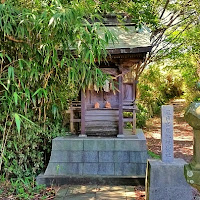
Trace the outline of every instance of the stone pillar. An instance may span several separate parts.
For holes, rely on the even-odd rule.
[[[163,107],[162,105],[161,114],[161,148],[162,162],[167,163],[172,163],[174,159],[174,155],[173,138],[173,106],[169,105],[164,105]]]
[[[186,181],[184,177],[184,165],[187,163],[181,159],[174,159],[173,142],[173,107],[165,104],[162,108],[162,123],[161,140],[162,160],[158,160],[148,159],[147,166],[146,182],[145,186],[146,194],[146,200],[188,200],[192,199],[192,191],[190,185]]]
[[[187,182],[200,191],[200,103],[196,102],[193,102],[188,108],[186,111],[185,116],[186,121],[190,124],[189,125],[193,127],[193,131],[194,135],[193,140],[193,157],[192,162],[186,165],[184,171]]]

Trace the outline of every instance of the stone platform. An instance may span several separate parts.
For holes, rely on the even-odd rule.
[[[52,140],[52,148],[51,157],[47,169],[43,175],[38,176],[37,181],[39,183],[46,183],[45,179],[49,181],[54,179],[57,180],[62,177],[71,177],[75,176],[84,177],[97,177],[97,178],[105,176],[114,177],[139,177],[137,178],[145,177],[147,157],[147,151],[146,140],[142,130],[138,128],[136,135],[127,135],[122,138],[118,138],[90,137],[82,138],[73,136],[63,137],[58,137]],[[56,184],[59,184],[59,181],[56,181]]]
[[[187,163],[182,159],[174,159],[174,161],[170,163],[165,163],[160,160],[149,159],[147,165],[147,174],[145,186],[146,188],[146,200],[192,200],[192,190],[191,186],[187,183],[185,178],[184,175],[184,165]]]

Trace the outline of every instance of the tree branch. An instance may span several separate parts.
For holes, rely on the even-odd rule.
[[[166,47],[173,42],[174,42],[179,39],[179,38],[183,32],[187,29],[188,29],[188,28],[192,22],[189,22],[182,31],[180,31],[178,35],[177,35],[170,41],[166,44],[160,49],[159,48],[156,52],[156,50],[152,52],[155,54],[159,51],[161,50],[165,50]]]
[[[164,7],[162,12],[160,16],[160,18],[161,20],[166,10],[169,3],[169,0],[167,0]]]
[[[5,37],[11,41],[18,43],[24,43],[26,41],[16,39],[11,36],[6,35],[8,36]]]

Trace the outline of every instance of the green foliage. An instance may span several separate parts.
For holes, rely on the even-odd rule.
[[[198,85],[200,75],[199,62],[199,32],[200,28],[199,24],[194,21],[186,28],[187,24],[180,24],[179,28],[174,29],[174,28],[168,30],[166,34],[167,36],[163,45],[166,43],[170,43],[170,48],[163,50],[161,49],[157,58],[162,55],[159,59],[164,59],[161,61],[156,61],[154,65],[149,67],[140,78],[139,91],[140,101],[143,106],[148,110],[148,118],[159,112],[160,106],[172,98],[181,96],[189,102],[194,100],[198,100],[200,96]],[[190,6],[194,5],[197,1],[193,1]],[[195,7],[196,11],[200,11],[198,6]],[[172,6],[178,6],[177,4]],[[141,116],[138,114],[138,118]]]
[[[171,99],[175,97],[179,97],[182,95],[184,86],[183,79],[178,71],[170,69],[166,67],[159,67],[163,65],[158,65],[153,65],[149,66],[149,68],[145,70],[142,76],[140,77],[138,87],[138,98],[139,102],[138,105],[139,113],[137,113],[137,126],[141,128],[141,127],[145,126],[146,120],[149,118],[154,116],[154,115],[159,113],[160,111],[161,106],[167,102]]]
[[[101,13],[124,13],[124,14],[132,17],[132,23],[134,23],[138,26],[140,27],[145,24],[147,24],[153,26],[157,23],[157,16],[155,15],[154,8],[154,2],[150,0],[142,0],[138,1],[132,0],[134,1],[126,0],[121,1],[109,0],[98,0],[100,1],[96,1],[98,6]],[[121,17],[119,16],[119,21]]]
[[[68,108],[69,101],[76,97],[80,89],[84,89],[93,85],[101,89],[107,79],[113,82],[111,77],[103,73],[97,66],[102,60],[107,59],[106,45],[110,42],[114,42],[116,39],[105,27],[101,22],[102,17],[98,14],[116,12],[124,12],[128,15],[134,16],[133,21],[138,27],[143,23],[150,24],[154,24],[156,17],[152,11],[151,1],[145,0],[140,2],[130,1],[123,2],[105,1],[82,0],[64,1],[54,0],[50,1],[46,0],[41,1],[8,0],[0,4],[0,106],[1,115],[0,118],[1,143],[0,170],[8,176],[28,176],[37,173],[44,165],[43,159],[45,151],[50,151],[50,142],[52,138],[62,134],[62,129],[60,125],[58,128],[52,125],[56,121],[59,125],[62,120],[62,111]],[[103,33],[100,37],[99,30]],[[95,19],[99,19],[97,23]],[[55,130],[57,134],[53,134]]]
[[[61,111],[68,108],[68,102],[72,99],[76,97],[80,88],[84,89],[89,85],[95,85],[100,88],[109,77],[101,72],[96,66],[95,62],[99,62],[106,57],[105,45],[109,42],[115,39],[105,28],[100,22],[91,24],[87,21],[92,19],[96,16],[94,12],[89,13],[88,9],[83,9],[82,4],[70,3],[61,4],[58,0],[48,3],[44,0],[41,5],[36,1],[31,1],[27,2],[27,7],[25,1],[13,1],[7,0],[4,4],[0,4],[0,109],[1,113],[0,120],[1,140],[0,170],[3,166],[2,174],[4,172],[10,176],[28,176],[36,173],[44,166],[44,151],[49,151],[51,139],[61,134],[63,128],[51,125],[54,123],[60,124],[62,119]],[[102,39],[97,32],[101,28],[104,34]]]
[[[172,43],[172,47],[168,52],[167,56],[165,58],[168,62],[168,69],[171,68],[179,70],[179,71],[182,76],[184,83],[184,98],[185,98],[190,102],[199,97],[198,84],[200,76],[199,63],[200,63],[199,56],[199,44],[200,46],[199,39],[200,28],[199,24],[193,24],[188,28],[190,29],[186,30],[180,37],[180,32],[182,31],[183,27],[176,31],[174,34],[178,36],[177,40]]]
[[[4,176],[1,176],[0,185],[0,198],[5,199],[10,198],[12,195],[12,198],[17,199],[27,199],[27,200],[39,198],[40,199],[46,199],[49,197],[53,197],[55,193],[54,189],[46,190],[44,185],[38,185],[35,183],[35,179],[32,177],[21,178],[15,179],[11,178],[9,182]]]
[[[146,125],[146,121],[148,118],[148,112],[146,108],[142,106],[143,105],[139,103],[137,104],[139,112],[137,113],[136,114],[136,120],[137,118],[136,123],[136,127],[138,128],[142,128]]]
[[[154,153],[155,152],[149,151],[148,150],[148,154],[151,158],[156,159],[161,159],[161,156]]]
[[[30,123],[25,122],[19,135],[15,129],[9,134],[7,143],[4,154],[3,161],[4,159],[3,166],[3,171],[6,177],[16,177],[20,178],[32,176],[39,173],[44,167],[48,161],[47,157],[49,157],[51,149],[51,143],[52,139],[58,136],[62,136],[66,135],[66,130],[62,129],[60,124],[57,122],[55,126],[51,123],[47,122],[44,125],[46,129],[35,126],[30,125]]]
[[[40,172],[46,163],[51,146],[51,139],[57,136],[66,134],[61,126],[62,118],[61,112],[68,108],[69,102],[76,97],[80,89],[85,89],[93,85],[101,89],[108,78],[112,83],[112,78],[99,70],[98,66],[101,61],[107,59],[106,45],[110,42],[115,42],[116,38],[107,30],[101,22],[101,14],[123,13],[123,15],[132,17],[132,22],[137,26],[148,25],[152,30],[151,41],[159,41],[168,26],[159,18],[160,12],[165,5],[166,1],[144,0],[140,1],[88,0],[41,0],[6,0],[5,3],[0,3],[0,120],[1,143],[0,148],[0,171],[8,177],[21,177],[30,176]],[[141,112],[137,115],[139,128],[144,124],[146,119],[159,111],[159,106],[171,98],[180,94],[182,86],[180,76],[175,79],[168,74],[164,74],[153,65],[144,74],[139,85],[140,101],[138,106]],[[179,14],[181,20],[184,16],[187,20],[180,21],[184,24],[195,15],[190,12],[200,7],[197,1],[192,1],[192,5],[186,6],[187,0],[170,3],[166,8],[175,15]],[[176,46],[183,41],[188,41],[187,46],[193,46],[193,58],[199,55],[197,41],[198,31],[194,29],[194,32],[187,36],[188,40],[176,40]],[[191,84],[189,76],[189,66],[193,66],[194,59],[182,73],[187,79],[187,83]],[[178,30],[171,34],[165,42],[171,42],[179,35]],[[183,51],[176,52],[171,48],[172,58],[178,57]],[[19,193],[24,194],[25,190],[20,186]],[[179,65],[185,66],[187,59]],[[99,31],[104,33],[100,38]],[[121,14],[117,18],[122,21]],[[139,70],[139,74],[143,71],[143,67]],[[98,18],[99,22],[92,23]],[[197,39],[192,45],[193,38]],[[195,76],[195,69],[191,71]],[[173,14],[169,18],[173,20]],[[151,42],[156,46],[157,42]],[[164,51],[160,53],[165,56]],[[24,196],[20,198],[29,198]]]
[[[183,98],[184,98],[189,102],[193,101],[194,98],[199,95],[198,87],[197,85],[199,78],[197,71],[198,73],[198,66],[195,62],[193,56],[190,54],[185,53],[184,55],[179,54],[179,58],[173,59],[169,65],[168,68],[174,68],[179,72],[182,77],[183,83],[183,89],[184,93],[183,94]]]

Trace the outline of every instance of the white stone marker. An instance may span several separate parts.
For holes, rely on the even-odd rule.
[[[161,146],[162,158],[162,162],[167,163],[172,163],[174,160],[174,155],[173,138],[173,106],[169,105],[163,105],[161,108],[161,114],[162,112],[161,121]]]

